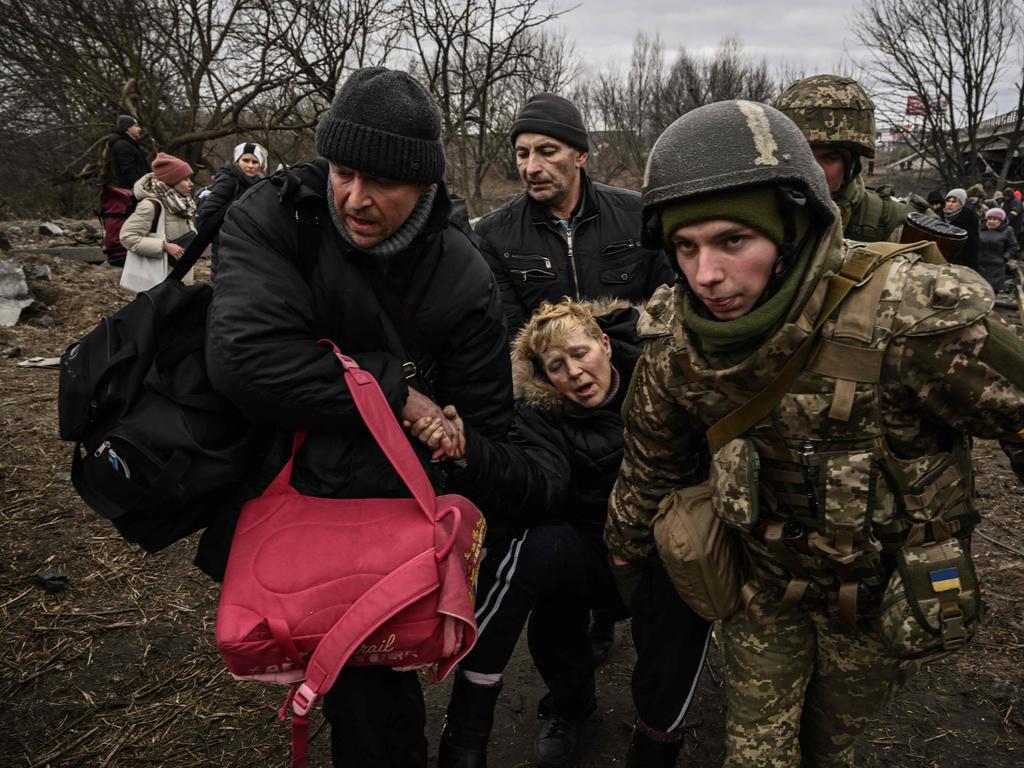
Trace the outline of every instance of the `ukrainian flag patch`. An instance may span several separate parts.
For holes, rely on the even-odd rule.
[[[959,570],[956,566],[930,572],[929,576],[933,592],[942,592],[952,590],[960,591],[961,585],[959,574]]]

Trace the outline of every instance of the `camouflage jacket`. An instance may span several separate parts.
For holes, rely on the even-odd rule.
[[[1024,479],[1024,342],[992,314],[992,290],[974,272],[960,267],[925,263],[917,253],[891,258],[851,293],[823,329],[809,363],[765,420],[709,458],[715,512],[750,513],[749,530],[761,519],[794,519],[807,527],[825,552],[838,542],[847,518],[859,544],[875,554],[901,546],[913,524],[946,514],[967,532],[974,521],[967,435],[1001,440],[1018,476]],[[821,240],[808,275],[783,326],[745,361],[731,368],[715,369],[681,322],[682,286],[660,288],[647,305],[638,326],[647,341],[624,408],[625,454],[610,500],[605,536],[610,552],[630,561],[646,555],[654,548],[650,523],[663,496],[674,489],[707,480],[705,429],[764,388],[807,336],[823,300],[826,279],[839,268],[853,244],[841,242],[837,226]],[[874,556],[868,587],[878,587],[887,566]],[[737,479],[758,475],[740,504]],[[786,565],[777,562],[774,574],[785,580]],[[725,520],[742,529],[743,520]]]
[[[840,208],[844,229],[844,237],[861,242],[871,242],[895,239],[894,234],[903,222],[910,207],[908,203],[899,200],[893,197],[891,187],[887,186],[877,189],[866,187],[862,177],[858,175],[838,193],[836,201]]]

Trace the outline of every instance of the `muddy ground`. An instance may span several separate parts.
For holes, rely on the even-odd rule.
[[[129,546],[78,499],[68,479],[70,447],[56,436],[57,370],[16,365],[32,356],[54,356],[131,297],[117,287],[118,270],[23,251],[24,239],[15,238],[15,257],[29,268],[50,267],[49,279],[29,278],[37,302],[15,327],[0,328],[0,348],[21,347],[21,357],[0,359],[0,699],[0,766],[286,766],[288,757],[288,728],[273,719],[284,689],[269,685],[235,682],[224,670],[213,642],[217,588],[190,564],[195,541],[183,541],[154,556]],[[927,664],[870,730],[858,753],[858,766],[892,766],[1017,768],[1024,757],[1024,494],[995,443],[979,442],[976,460],[980,506],[986,513],[975,540],[979,572],[987,584],[991,618],[969,650]],[[633,716],[628,690],[632,657],[627,624],[621,624],[616,649],[599,674],[600,705],[579,766],[621,766]],[[491,743],[491,768],[530,767],[536,704],[543,690],[522,645],[508,671]],[[715,642],[692,710],[682,765],[708,767],[721,765],[724,714],[721,657]],[[426,688],[432,764],[449,683]],[[322,730],[314,737],[312,765],[327,765],[327,732]]]

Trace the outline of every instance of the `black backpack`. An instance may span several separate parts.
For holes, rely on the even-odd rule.
[[[213,290],[209,283],[184,285],[181,281],[219,228],[223,215],[201,230],[165,281],[142,293],[80,340],[70,345],[61,357],[58,405],[60,439],[76,442],[72,458],[72,483],[83,500],[97,513],[110,520],[125,539],[153,553],[207,525],[231,501],[246,469],[252,428],[232,404],[213,390],[206,373],[205,352],[206,316]]]

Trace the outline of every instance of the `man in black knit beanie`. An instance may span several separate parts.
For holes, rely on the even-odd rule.
[[[511,338],[526,322],[544,299],[556,304],[566,296],[579,300],[614,297],[641,303],[660,284],[673,281],[674,275],[662,253],[644,249],[640,244],[640,200],[637,192],[592,181],[585,170],[589,149],[589,136],[579,109],[563,96],[542,92],[529,99],[518,114],[509,134],[524,192],[480,219],[475,230],[482,240],[482,250],[498,280]]]
[[[511,341],[544,300],[556,304],[568,296],[578,301],[610,297],[641,304],[659,285],[676,281],[674,273],[662,252],[644,249],[640,242],[640,197],[637,192],[592,181],[585,169],[591,141],[579,109],[566,98],[552,93],[539,93],[530,98],[518,113],[509,134],[524,192],[480,219],[475,228],[484,255],[499,285]],[[542,704],[545,722],[537,741],[537,754],[543,765],[560,765],[575,748],[582,712],[561,712]],[[616,615],[596,608],[591,623],[592,663],[602,664],[612,650]],[[558,627],[536,634],[548,636],[552,654],[557,643]],[[546,653],[539,643],[536,653]]]
[[[466,235],[450,222],[451,206],[444,182],[445,160],[440,112],[427,90],[407,73],[376,67],[352,72],[322,116],[316,133],[317,159],[293,166],[254,186],[230,208],[221,231],[220,257],[208,325],[207,360],[210,379],[250,419],[273,429],[273,442],[253,473],[254,497],[291,457],[294,433],[308,433],[294,461],[292,484],[302,495],[339,499],[408,497],[410,493],[365,427],[346,386],[342,366],[318,340],[328,338],[376,379],[395,415],[405,421],[434,417],[455,438],[455,426],[436,404],[454,405],[465,424],[495,440],[505,440],[512,412],[510,363],[499,296],[490,270]],[[426,768],[425,708],[417,672],[382,666],[345,666],[324,699],[324,716],[330,724],[333,764],[353,768]],[[201,544],[196,563],[212,574],[221,573],[232,531],[211,525]],[[320,572],[296,551],[296,566],[315,578]],[[436,485],[446,481],[438,467],[429,468]],[[380,547],[389,547],[389,531],[381,531]]]

